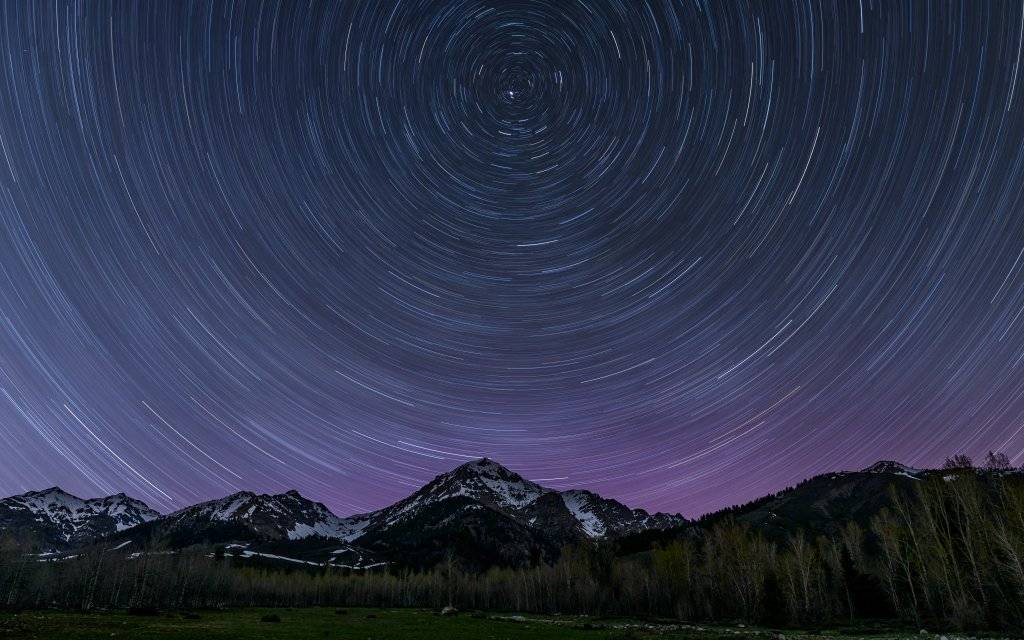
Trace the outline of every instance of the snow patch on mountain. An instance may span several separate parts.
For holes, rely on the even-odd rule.
[[[592,506],[590,496],[587,492],[575,490],[561,492],[562,500],[566,507],[581,526],[584,532],[588,537],[595,538],[603,537],[607,533],[607,528],[600,518],[590,510]]]

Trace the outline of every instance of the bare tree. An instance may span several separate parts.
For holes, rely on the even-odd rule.
[[[946,470],[969,469],[973,469],[973,462],[970,456],[963,454],[957,454],[946,458],[942,466],[942,468]]]
[[[991,471],[1009,471],[1013,469],[1012,465],[1009,458],[1005,453],[989,451],[985,460],[985,468]]]

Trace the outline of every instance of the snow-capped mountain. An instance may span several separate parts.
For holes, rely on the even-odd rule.
[[[160,519],[153,526],[172,536],[206,536],[214,542],[240,537],[268,540],[299,540],[311,537],[317,537],[344,540],[358,533],[362,519],[340,519],[322,504],[309,500],[293,490],[279,495],[259,494],[245,491],[185,508]]]
[[[461,465],[450,472],[438,476],[412,495],[391,506],[369,515],[372,529],[390,526],[400,521],[414,516],[425,507],[453,498],[464,497],[492,509],[523,515],[540,497],[552,491],[529,481],[488,459],[484,458]]]
[[[652,515],[641,509],[631,509],[614,500],[606,499],[589,491],[575,490],[558,492],[525,479],[496,462],[484,458],[466,463],[447,473],[440,475],[409,497],[385,509],[364,516],[366,525],[349,540],[355,540],[363,535],[384,530],[403,521],[416,518],[421,512],[440,503],[460,498],[511,517],[528,526],[550,530],[553,524],[559,528],[572,530],[561,532],[566,539],[577,537],[600,538],[617,536],[649,528],[664,528],[681,525],[686,521],[681,516],[660,513]]]
[[[61,548],[89,542],[101,537],[110,535],[158,518],[160,514],[140,501],[129,497],[122,493],[102,498],[82,499],[54,487],[41,491],[32,491],[0,500],[0,530],[38,543],[49,548]]]
[[[530,481],[488,458],[469,462],[438,476],[412,495],[382,510],[357,517],[359,527],[345,539],[378,557],[425,567],[441,560],[447,553],[454,552],[468,566],[486,567],[492,564],[518,565],[556,557],[562,546],[585,539],[613,538],[651,528],[667,528],[684,524],[685,520],[679,515],[651,514],[639,509],[634,510],[588,491],[557,491]]]
[[[885,474],[893,474],[916,478],[926,472],[926,470],[916,469],[895,461],[885,460],[881,460],[862,470],[862,473]]]

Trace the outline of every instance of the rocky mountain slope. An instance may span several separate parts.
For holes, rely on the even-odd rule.
[[[711,527],[729,518],[753,528],[769,539],[781,541],[800,529],[812,537],[820,535],[830,536],[838,534],[850,521],[868,530],[872,517],[891,504],[892,492],[909,497],[916,485],[934,477],[947,478],[956,473],[974,473],[983,478],[992,474],[1017,472],[968,468],[951,470],[913,468],[897,462],[883,460],[861,470],[826,473],[809,478],[794,486],[747,503],[706,515],[685,528],[653,528],[616,540],[620,553],[630,553],[645,550],[683,536],[698,536]]]
[[[872,517],[890,503],[890,486],[899,492],[911,492],[914,484],[922,480],[934,471],[914,469],[893,461],[880,461],[860,471],[836,472],[815,476],[791,488],[765,498],[735,513],[736,519],[760,530],[769,537],[780,537],[800,527],[815,534],[833,534],[852,520],[867,528]]]

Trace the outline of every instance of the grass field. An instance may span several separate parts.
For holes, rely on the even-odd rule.
[[[145,615],[130,615],[125,612],[82,613],[51,611],[0,613],[0,640],[11,638],[31,638],[65,640],[124,638],[182,640],[204,639],[219,640],[337,639],[452,640],[535,640],[556,639],[617,640],[723,638],[734,640],[777,637],[776,631],[738,626],[703,626],[557,616],[518,616],[498,614],[463,613],[457,616],[443,617],[432,611],[409,609],[250,609]],[[882,629],[861,628],[813,633],[785,631],[787,637],[810,639],[828,637],[881,639],[912,636]],[[280,621],[265,620],[276,616]]]

